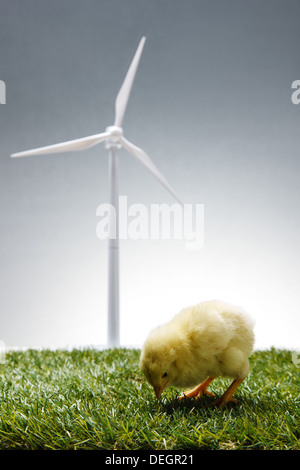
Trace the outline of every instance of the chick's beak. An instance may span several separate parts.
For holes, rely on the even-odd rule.
[[[165,385],[160,385],[162,386],[154,386],[154,391],[157,399],[160,399],[160,397],[165,387]]]

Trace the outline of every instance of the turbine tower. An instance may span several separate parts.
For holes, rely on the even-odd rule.
[[[115,207],[115,221],[109,221],[109,226],[108,233],[111,233],[111,224],[116,222],[115,232],[117,237],[113,238],[109,237],[108,246],[108,347],[119,347],[120,343],[119,318],[119,211],[118,203],[119,203],[118,180],[118,149],[124,147],[130,154],[150,171],[153,175],[171,194],[182,205],[181,201],[167,181],[144,151],[127,140],[123,135],[122,125],[128,101],[146,38],[142,37],[136,52],[115,101],[115,121],[113,126],[108,126],[104,133],[97,134],[65,142],[25,151],[12,154],[13,158],[72,151],[76,151],[88,149],[102,142],[106,142],[106,147],[109,151],[109,191],[110,203]]]

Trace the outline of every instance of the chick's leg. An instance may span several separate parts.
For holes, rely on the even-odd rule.
[[[177,398],[180,400],[184,398],[201,398],[202,394],[210,395],[214,395],[213,393],[208,391],[207,388],[209,384],[215,379],[211,377],[208,377],[205,381],[192,390],[185,392]]]
[[[235,379],[225,392],[219,399],[214,402],[215,405],[221,408],[229,402],[232,402],[237,403],[237,401],[233,396],[234,393],[238,387],[244,379],[245,378],[238,378],[240,379]]]

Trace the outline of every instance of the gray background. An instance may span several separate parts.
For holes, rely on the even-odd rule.
[[[299,348],[299,260],[299,179],[300,107],[291,103],[291,82],[300,78],[299,39],[300,4],[298,0],[217,0],[204,1],[198,0],[0,0],[0,79],[7,83],[6,105],[0,105],[0,220],[1,234],[0,257],[0,339],[12,347],[41,347],[94,346],[106,343],[107,273],[107,243],[96,238],[96,206],[108,201],[107,154],[102,145],[84,152],[15,159],[8,158],[11,153],[101,132],[114,121],[114,100],[141,37],[145,35],[147,39],[124,122],[125,136],[147,152],[185,202],[205,204],[205,242],[202,251],[188,252],[180,241],[122,241],[121,246],[121,343],[141,345],[149,329],[166,320],[183,307],[206,299],[219,298],[244,306],[256,320],[257,348],[276,346],[292,349]],[[122,149],[120,153],[120,193],[128,196],[128,203],[173,203],[171,196]]]

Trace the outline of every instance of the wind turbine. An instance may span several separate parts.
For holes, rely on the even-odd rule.
[[[97,134],[65,142],[11,154],[13,158],[72,151],[76,151],[88,149],[102,142],[106,141],[106,147],[109,151],[109,188],[110,202],[115,208],[115,220],[116,226],[115,228],[116,238],[109,238],[108,247],[108,347],[117,347],[120,345],[119,334],[119,229],[118,225],[119,217],[118,168],[118,149],[123,147],[135,158],[150,171],[153,175],[171,194],[181,205],[182,203],[170,185],[145,152],[127,140],[123,135],[122,125],[128,101],[146,38],[142,37],[124,80],[115,101],[115,121],[113,126],[108,126],[104,133]],[[108,233],[111,233],[109,226]]]

